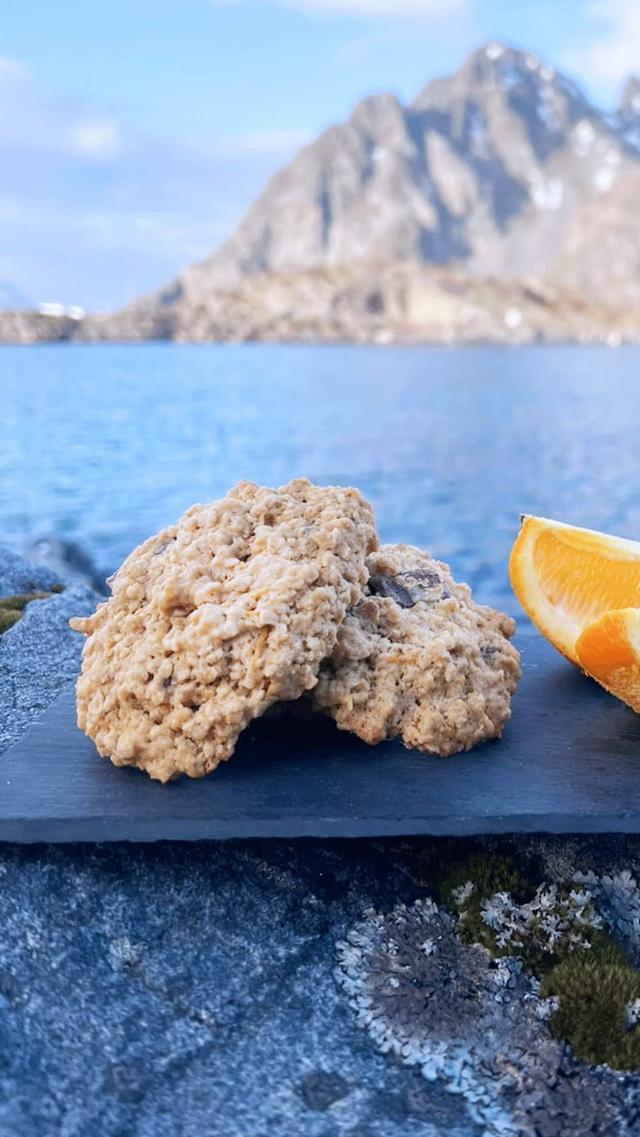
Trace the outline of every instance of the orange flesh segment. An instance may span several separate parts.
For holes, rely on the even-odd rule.
[[[511,553],[509,569],[512,586],[517,597],[532,621],[547,639],[571,661],[577,663],[575,644],[584,629],[606,612],[640,606],[640,543],[528,515],[524,520]]]
[[[578,662],[585,671],[636,711],[640,713],[640,608],[630,608],[606,613],[598,620],[587,627],[577,639],[575,647]]]
[[[583,627],[606,612],[635,605],[640,606],[640,550],[636,555],[617,544],[608,544],[606,537],[585,530],[545,529],[538,534],[533,550],[533,565],[546,598],[553,607],[564,609],[576,624]]]

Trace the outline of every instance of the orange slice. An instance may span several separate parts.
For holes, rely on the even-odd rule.
[[[582,669],[612,693],[616,695],[640,714],[640,608],[628,608],[608,612],[586,628],[578,638],[575,645],[577,660]]]
[[[509,570],[512,587],[527,614],[546,638],[567,657],[636,709],[640,709],[640,543],[590,530],[574,527],[548,519],[529,516],[524,518],[510,557]]]

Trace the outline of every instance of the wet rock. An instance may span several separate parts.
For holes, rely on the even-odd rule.
[[[38,590],[49,591],[56,586],[60,586],[62,582],[60,577],[54,570],[47,566],[37,565],[0,546],[0,597],[7,597],[13,595],[31,593]]]
[[[28,547],[27,554],[34,564],[48,567],[64,582],[83,584],[103,595],[107,592],[105,576],[99,572],[87,551],[77,542],[56,536],[43,536],[33,541]]]

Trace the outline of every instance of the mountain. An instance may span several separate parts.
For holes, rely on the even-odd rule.
[[[614,118],[614,122],[620,131],[624,140],[629,147],[640,154],[640,78],[632,76],[625,85],[618,113]]]
[[[186,268],[173,283],[113,314],[79,321],[68,330],[72,338],[280,339],[463,340],[605,339],[640,338],[640,235],[636,204],[640,198],[640,80],[630,79],[618,110],[607,114],[593,107],[575,84],[531,54],[493,42],[474,52],[453,75],[430,82],[407,107],[391,94],[375,94],[359,103],[346,123],[330,127],[271,179],[230,238],[202,262]]]
[[[431,81],[407,108],[389,93],[362,100],[346,124],[329,128],[272,179],[228,241],[201,263],[188,268],[159,297],[161,304],[198,303],[215,291],[237,288],[241,281],[256,273],[306,270],[362,262],[416,261],[439,265],[461,265],[471,274],[504,279],[548,274],[562,254],[577,211],[599,199],[640,166],[640,153],[631,136],[639,121],[636,87],[630,87],[618,115],[606,115],[593,108],[575,85],[531,54],[493,43],[473,53],[452,77]]]
[[[636,76],[631,76],[627,82],[623,91],[620,107],[621,114],[640,115],[640,78]]]
[[[579,207],[569,225],[562,253],[552,266],[552,274],[555,282],[588,301],[606,298],[608,303],[640,311],[640,227],[636,221],[640,199],[640,168],[616,180],[610,189],[594,198],[590,198]]]

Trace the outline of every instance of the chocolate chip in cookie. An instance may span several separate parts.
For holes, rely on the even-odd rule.
[[[473,602],[468,586],[455,583],[447,567],[415,547],[389,544],[368,556],[370,574],[366,598],[346,615],[330,660],[321,667],[320,679],[311,696],[317,708],[332,716],[340,728],[354,732],[370,744],[399,736],[408,747],[445,756],[499,735],[510,715],[510,699],[520,675],[518,652],[509,641],[516,627],[509,617]]]
[[[442,578],[436,570],[420,568],[415,568],[392,575],[374,574],[369,578],[367,590],[371,595],[393,599],[401,608],[410,608],[419,602],[435,603],[451,595],[443,583]]]

